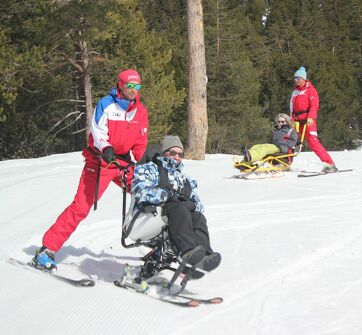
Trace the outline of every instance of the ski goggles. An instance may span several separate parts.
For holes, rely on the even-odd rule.
[[[142,86],[141,84],[127,83],[126,86],[128,89],[136,89],[138,91],[140,90]]]
[[[175,157],[177,155],[181,158],[185,157],[184,156],[184,152],[179,152],[172,150],[170,150],[168,151],[170,156],[173,157]]]
[[[294,77],[294,80],[297,81],[304,78],[299,77]]]

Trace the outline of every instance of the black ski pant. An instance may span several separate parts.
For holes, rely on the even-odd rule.
[[[174,244],[181,254],[199,245],[203,246],[206,250],[206,254],[212,254],[213,250],[211,249],[209,235],[207,225],[207,221],[205,217],[202,213],[190,210],[187,202],[181,201],[177,201],[175,202],[166,202],[163,208],[163,214],[167,216],[168,220],[169,233],[171,242]]]

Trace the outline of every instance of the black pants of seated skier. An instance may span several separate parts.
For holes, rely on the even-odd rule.
[[[202,213],[194,211],[191,201],[178,201],[176,202],[169,202],[165,203],[163,210],[168,219],[169,233],[171,241],[182,254],[191,249],[199,245],[203,246],[206,250],[206,254],[212,254],[213,250],[211,249],[209,235],[207,225],[207,221],[205,217]]]

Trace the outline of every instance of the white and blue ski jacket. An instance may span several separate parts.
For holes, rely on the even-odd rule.
[[[137,166],[134,172],[132,187],[132,192],[136,202],[135,205],[135,209],[140,208],[142,204],[159,204],[167,201],[169,196],[169,191],[159,187],[160,179],[158,165],[151,161]],[[160,156],[156,159],[161,162],[163,168],[167,171],[169,182],[176,192],[184,188],[186,180],[188,180],[191,186],[192,192],[191,190],[190,200],[195,203],[197,212],[204,212],[204,208],[197,193],[197,183],[194,179],[183,174],[182,172],[184,165],[171,158],[163,157]]]

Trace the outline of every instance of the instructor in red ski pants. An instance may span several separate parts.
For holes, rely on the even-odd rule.
[[[131,152],[136,161],[141,158],[147,146],[148,132],[148,114],[147,110],[140,101],[141,77],[134,69],[127,69],[118,75],[116,88],[112,89],[109,94],[101,99],[98,103],[93,114],[88,146],[82,153],[86,160],[79,183],[78,189],[73,201],[59,216],[55,222],[43,236],[43,246],[37,251],[33,261],[37,267],[50,270],[56,267],[55,254],[75,230],[81,221],[86,218],[95,201],[97,178],[98,180],[98,200],[112,181],[122,187],[122,171],[111,162],[116,161],[120,165],[125,167],[129,165]],[[127,178],[127,189],[130,190],[134,167],[130,166]],[[96,177],[99,168],[99,178]]]
[[[307,74],[305,68],[301,67],[294,73],[294,80],[296,85],[292,93],[290,103],[291,121],[299,121],[306,126],[305,138],[310,148],[319,158],[325,165],[322,171],[326,173],[331,172],[336,172],[337,169],[333,160],[319,140],[317,132],[317,119],[319,107],[319,97],[317,91],[309,80],[307,80]],[[299,130],[303,129],[303,125]]]
[[[77,191],[73,201],[59,216],[55,222],[43,236],[43,246],[56,253],[75,230],[80,222],[88,216],[89,212],[93,205],[95,200],[97,173],[98,166],[91,163],[86,162],[81,175]],[[98,198],[99,199],[112,181],[116,183],[118,186],[122,187],[121,177],[121,173],[119,169],[112,166],[110,168],[102,167],[100,171]],[[127,182],[129,188],[131,179],[133,174],[133,166],[128,170],[132,170],[127,175]],[[119,164],[125,166],[124,162],[118,160]]]

